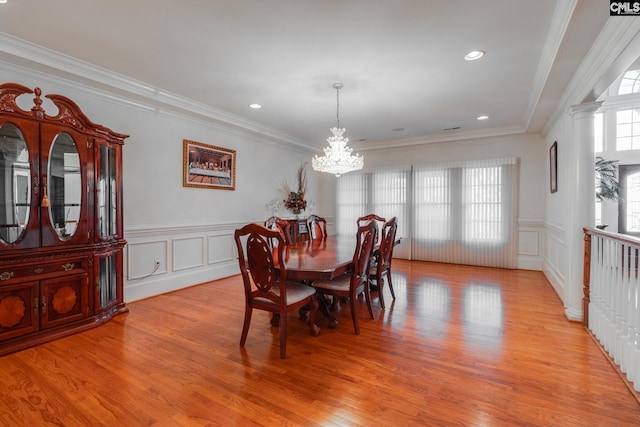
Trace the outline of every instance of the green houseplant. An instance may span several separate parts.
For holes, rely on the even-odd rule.
[[[616,201],[620,198],[620,192],[621,186],[618,179],[618,160],[608,160],[598,156],[595,163],[596,191],[596,200],[601,201],[605,200]]]
[[[621,186],[618,177],[618,160],[607,160],[597,155],[595,164],[596,192],[595,191],[596,200],[600,202],[604,200],[608,200],[616,202],[620,199],[620,194]],[[603,230],[609,225],[607,224],[596,225],[596,228]]]

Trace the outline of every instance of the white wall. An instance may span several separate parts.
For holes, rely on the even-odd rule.
[[[129,130],[132,136],[125,146],[125,236],[129,242],[127,248],[127,275],[131,280],[126,282],[125,295],[128,301],[238,273],[237,261],[233,237],[233,230],[247,223],[264,221],[271,213],[266,206],[272,199],[282,199],[281,189],[285,180],[295,187],[298,167],[312,155],[235,131],[230,131],[219,126],[165,112],[146,112],[137,114],[132,122],[141,124]],[[236,191],[182,187],[183,138],[236,150]],[[309,173],[308,199],[317,200],[318,188],[314,174]],[[155,260],[161,261],[161,267],[152,277],[138,279],[152,273]]]
[[[516,157],[520,159],[520,193],[518,223],[519,245],[518,268],[541,270],[544,256],[544,239],[545,191],[548,187],[548,171],[545,175],[545,167],[547,160],[545,142],[541,136],[536,134],[515,135],[450,142],[435,143],[362,151],[365,158],[365,167],[369,169],[386,166],[395,166],[418,165],[432,163],[508,157]]]
[[[128,135],[123,152],[124,174],[124,228],[128,244],[125,250],[125,300],[130,301],[235,274],[238,269],[233,237],[234,229],[249,222],[262,221],[271,214],[266,205],[270,200],[282,198],[281,190],[285,178],[291,186],[296,185],[297,171],[301,163],[310,160],[312,153],[304,151],[293,145],[270,138],[260,138],[255,131],[226,126],[198,115],[162,109],[131,97],[103,91],[85,85],[0,60],[0,70],[4,80],[42,89],[43,94],[60,94],[72,99],[92,121]],[[182,187],[183,138],[236,150],[237,154],[236,191]],[[316,173],[310,171],[307,198],[318,201],[317,211],[321,213],[326,197],[320,197],[321,181]],[[29,110],[32,105],[32,94],[19,98],[19,104]],[[55,107],[47,99],[42,105],[50,116],[57,113]],[[153,271],[155,261],[160,261],[160,268],[147,278]]]
[[[548,134],[545,141],[547,151],[555,141],[557,144],[557,157],[558,161],[557,178],[557,193],[552,193],[547,189],[546,193],[545,234],[545,246],[544,273],[560,297],[564,299],[565,289],[566,241],[565,231],[567,219],[568,205],[568,192],[572,190],[567,187],[568,183],[567,176],[568,171],[567,167],[570,160],[567,144],[568,133],[567,128],[568,116],[562,116]],[[545,167],[545,176],[549,177],[550,173],[548,160]]]

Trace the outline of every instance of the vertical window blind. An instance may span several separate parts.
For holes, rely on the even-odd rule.
[[[375,213],[386,218],[397,216],[399,221],[398,236],[403,238],[404,244],[394,252],[395,257],[441,262],[511,268],[517,267],[517,217],[519,178],[519,164],[517,158],[504,158],[449,164],[440,164],[417,166],[410,170],[397,168],[342,176],[338,182],[337,233],[354,233],[357,218],[367,213]]]

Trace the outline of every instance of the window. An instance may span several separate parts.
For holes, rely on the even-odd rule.
[[[411,173],[404,170],[385,170],[362,174],[351,174],[339,179],[337,201],[337,229],[339,233],[353,233],[357,217],[372,212],[387,218],[397,215],[399,222],[398,235],[410,241],[410,252],[406,255],[412,259],[512,268],[516,266],[516,239],[515,226],[518,184],[517,179],[518,161],[514,158],[467,162],[463,164],[416,166]]]
[[[618,90],[618,95],[622,95],[640,92],[640,70],[630,70],[632,71],[627,71],[623,77]]]
[[[366,173],[352,173],[341,176],[338,180],[337,189],[337,205],[336,228],[337,234],[355,234],[358,218],[370,213],[374,213],[389,220],[393,216],[398,217],[398,224],[397,237],[406,237],[408,220],[407,215],[407,183],[408,171],[404,169],[384,169]]]
[[[481,168],[471,168],[463,170],[464,181],[463,190],[463,204],[465,209],[464,228],[464,240],[468,242],[479,241],[488,241],[499,242],[503,240],[502,219],[502,190],[501,167],[492,166]]]
[[[617,151],[628,150],[633,150],[640,149],[640,109],[619,110],[617,113],[616,147]]]
[[[362,174],[355,174],[342,175],[337,182],[337,209],[336,234],[355,234],[356,230],[357,219],[367,213],[366,210],[368,196],[366,175]]]
[[[399,219],[398,229],[396,233],[398,237],[406,236],[406,225],[407,187],[407,171],[401,170],[383,170],[372,173],[372,184],[371,188],[376,190],[372,192],[372,207],[371,212],[388,219],[395,216]],[[400,226],[400,221],[406,222]]]
[[[450,171],[443,169],[420,169],[414,171],[414,181],[415,187],[414,206],[415,228],[422,237],[435,240],[445,240],[449,239],[452,232],[451,227],[451,198]]]

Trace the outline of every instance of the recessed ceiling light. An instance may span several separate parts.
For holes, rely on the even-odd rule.
[[[480,115],[482,116],[478,116],[477,119],[478,120],[485,120],[489,119],[489,116],[487,115]]]
[[[263,107],[261,105],[256,103],[251,103],[253,104],[249,104],[249,107],[253,109],[259,109]]]
[[[392,131],[397,132],[403,131],[406,129],[401,127],[400,127],[398,128],[393,128]]]
[[[4,4],[7,3],[7,0],[0,0],[0,4]]]
[[[481,50],[475,50],[471,51],[465,55],[464,59],[468,61],[471,61],[479,59],[485,55],[485,52]]]

